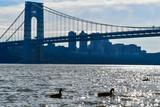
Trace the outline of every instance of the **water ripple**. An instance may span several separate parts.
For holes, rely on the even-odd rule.
[[[6,65],[1,63],[0,68],[0,105],[3,107],[9,106],[22,107],[53,107],[57,106],[72,107],[93,107],[139,107],[149,107],[153,106],[157,107],[160,106],[160,66],[146,66],[136,65],[138,66],[132,65],[50,65],[40,65],[36,64],[30,65],[8,64]],[[106,97],[100,98],[97,96],[97,92],[108,91],[112,88],[116,89],[115,90],[115,97]],[[63,88],[62,99],[53,99],[46,95],[53,93],[58,93],[59,88]]]

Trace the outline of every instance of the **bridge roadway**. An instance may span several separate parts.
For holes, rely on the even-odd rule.
[[[99,40],[110,39],[120,39],[131,38],[148,37],[153,37],[160,36],[160,29],[156,29],[158,28],[150,30],[146,30],[130,31],[117,32],[105,33],[95,33],[83,35],[71,36],[70,37],[66,36],[56,37],[40,39],[33,39],[29,40],[30,44],[37,45],[41,44],[54,43],[66,42],[81,41]],[[13,46],[23,46],[24,44],[24,40],[19,40],[21,41],[12,41],[4,42],[0,42],[0,47],[1,47],[8,46],[6,47]]]

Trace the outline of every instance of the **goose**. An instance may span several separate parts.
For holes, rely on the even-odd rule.
[[[59,93],[54,93],[48,96],[50,96],[50,98],[61,98],[62,96],[62,92],[61,94],[62,90],[62,87],[60,90],[59,88]]]
[[[102,97],[109,96],[111,97],[114,96],[113,91],[114,93],[114,88],[113,88],[109,91],[111,92],[102,92],[98,93],[98,97],[101,97],[104,96]]]
[[[150,79],[148,78],[146,78],[141,81],[150,81]]]

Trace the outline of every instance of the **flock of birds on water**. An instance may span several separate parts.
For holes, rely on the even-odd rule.
[[[109,91],[111,92],[101,92],[97,94],[99,98],[100,97],[104,97],[108,96],[111,97],[115,96],[113,92],[114,92],[114,88],[113,88]],[[60,88],[59,91],[59,93],[54,93],[50,95],[48,95],[52,98],[61,98],[62,96],[62,88]]]
[[[110,97],[114,97],[115,96],[113,92],[114,92],[114,88],[113,88],[108,92],[100,92],[97,94],[99,98],[100,97],[108,97],[106,96]],[[61,87],[59,90],[59,93],[54,93],[48,96],[50,96],[50,98],[62,98],[62,91],[63,91]],[[141,81],[150,81],[150,79],[146,78]]]

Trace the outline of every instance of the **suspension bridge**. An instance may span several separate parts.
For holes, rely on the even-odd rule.
[[[0,48],[9,47],[19,46],[23,46],[24,50],[23,55],[24,63],[29,63],[30,57],[30,52],[33,47],[37,47],[36,48],[38,54],[39,60],[42,60],[43,56],[43,50],[42,48],[44,44],[55,43],[65,42],[86,41],[96,40],[111,39],[137,38],[140,37],[151,37],[160,36],[160,27],[142,27],[126,26],[122,26],[107,24],[95,22],[79,18],[69,15],[63,13],[50,8],[46,6],[42,3],[30,2],[25,2],[25,8],[14,21],[2,35],[0,35]],[[32,27],[36,25],[36,28]],[[81,33],[82,31],[86,33]]]

